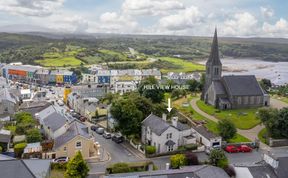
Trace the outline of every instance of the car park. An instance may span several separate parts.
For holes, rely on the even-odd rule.
[[[65,163],[69,161],[69,158],[67,157],[59,157],[57,158],[52,160],[53,163]]]
[[[96,130],[96,134],[97,133],[101,135],[104,133],[104,128],[100,127]]]
[[[252,152],[253,149],[250,147],[246,145],[240,145],[238,148],[239,152]]]
[[[124,141],[124,137],[123,136],[119,134],[115,134],[112,138],[112,142],[113,141],[117,143],[122,143]]]
[[[106,131],[104,131],[103,136],[103,137],[107,139],[111,139],[112,137],[111,133],[110,133]]]
[[[229,153],[238,153],[239,151],[239,149],[235,146],[231,145],[229,145],[225,147],[225,151]]]

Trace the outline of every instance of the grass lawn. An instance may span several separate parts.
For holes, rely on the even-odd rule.
[[[35,60],[35,62],[43,66],[48,67],[63,67],[64,65],[67,66],[78,66],[80,65],[82,61],[78,59],[75,58],[75,57],[69,56],[71,57],[65,57],[53,58],[49,58],[42,60]]]
[[[50,178],[63,178],[64,176],[65,171],[61,170],[60,170],[55,169],[51,170],[51,173]]]
[[[224,119],[226,118],[230,120],[234,123],[237,128],[245,130],[250,129],[254,127],[260,123],[260,121],[256,116],[257,108],[245,109],[226,110],[220,111],[212,106],[208,105],[206,105],[203,101],[199,100],[198,102],[197,100],[197,105],[200,109],[208,114],[212,115],[219,119]]]
[[[179,69],[164,69],[160,70],[164,73],[173,72],[188,72],[199,71],[203,71],[205,70],[205,66],[201,65],[202,64],[197,64],[190,61],[183,60],[183,59],[168,57],[160,57],[159,59],[163,61],[166,61],[176,65],[179,66]]]
[[[267,129],[265,128],[263,129],[258,133],[258,137],[261,142],[267,144],[267,138],[266,140],[267,134]]]
[[[217,127],[217,123],[206,118],[198,113],[189,105],[189,107],[183,107],[182,104],[188,102],[190,102],[191,99],[196,97],[198,96],[192,96],[190,95],[186,98],[181,98],[173,102],[173,107],[174,107],[187,116],[192,119],[196,121],[204,121],[206,122],[205,126],[208,130],[217,135],[219,135],[218,129]],[[247,138],[241,135],[237,134],[236,136],[228,141],[230,143],[249,142],[251,141]]]

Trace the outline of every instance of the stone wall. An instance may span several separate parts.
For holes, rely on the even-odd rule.
[[[269,139],[269,146],[273,147],[277,147],[288,146],[288,139]]]

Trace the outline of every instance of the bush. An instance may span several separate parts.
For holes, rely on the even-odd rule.
[[[89,168],[85,160],[84,160],[80,151],[78,151],[74,157],[67,163],[67,168],[65,172],[65,178],[86,178],[88,176]]]
[[[188,144],[184,146],[187,151],[196,150],[197,150],[198,147],[197,144]]]
[[[152,154],[156,153],[156,147],[154,146],[146,146],[146,150],[145,150],[147,154]]]
[[[128,164],[126,163],[117,163],[113,165],[111,169],[111,173],[126,173],[131,171],[131,170]]]
[[[3,150],[1,146],[0,147],[0,153],[2,153],[2,149]]]
[[[51,163],[51,169],[62,170],[66,170],[67,166],[67,163]]]
[[[24,150],[27,145],[27,143],[19,143],[15,145],[14,148],[15,156],[19,158],[20,158],[23,153]]]
[[[188,165],[187,164],[187,160],[184,154],[177,154],[170,157],[171,168],[172,167],[173,169],[177,169],[181,167],[182,166]]]
[[[28,144],[29,143],[41,142],[42,140],[42,136],[39,130],[37,129],[30,129],[29,131],[28,129],[26,136]]]
[[[222,150],[214,149],[213,149],[210,154],[209,157],[209,161],[211,165],[216,166],[222,168],[223,168],[227,167],[229,163],[227,158],[225,154]]]

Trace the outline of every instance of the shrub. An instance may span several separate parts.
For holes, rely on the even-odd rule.
[[[198,147],[197,144],[188,144],[184,146],[187,151],[196,150],[197,150]]]
[[[88,176],[89,168],[85,160],[84,160],[80,151],[78,151],[74,157],[67,163],[67,168],[65,172],[65,178],[86,178]]]
[[[131,170],[128,164],[126,163],[117,163],[113,165],[111,169],[111,173],[126,173],[131,171]]]
[[[146,153],[149,154],[154,154],[156,151],[156,147],[154,146],[146,146]]]
[[[14,148],[15,156],[19,158],[20,158],[23,153],[24,149],[27,145],[27,143],[19,143],[15,145]]]
[[[51,169],[62,170],[66,170],[67,166],[67,163],[51,163]]]
[[[28,130],[26,135],[27,139],[27,142],[30,143],[41,142],[42,140],[42,136],[39,130],[37,129],[31,129],[29,130]]]
[[[187,160],[184,154],[177,154],[170,157],[171,168],[172,167],[173,169],[177,169],[181,167],[182,166],[188,165],[187,164]]]
[[[237,131],[236,127],[235,127],[234,123],[227,119],[224,119],[218,122],[218,128],[220,136],[223,136],[221,137],[225,140],[228,140],[232,138],[236,135]]]
[[[210,164],[214,165],[212,166],[216,166],[222,168],[223,168],[227,167],[229,163],[227,158],[225,154],[222,150],[213,149],[210,154],[209,156],[209,160]]]
[[[0,153],[2,153],[2,147],[0,145]]]

